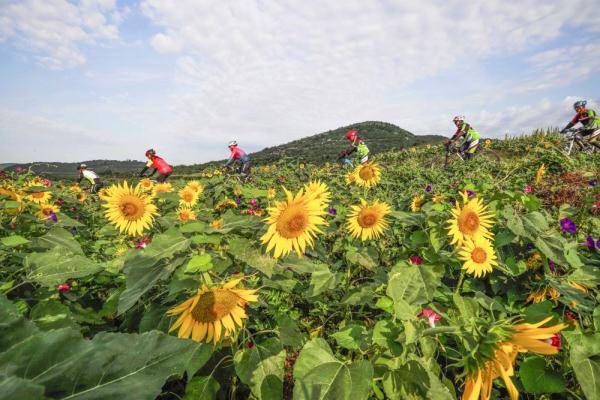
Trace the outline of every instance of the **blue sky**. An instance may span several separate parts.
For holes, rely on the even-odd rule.
[[[75,161],[94,159],[142,159],[144,151],[151,146],[172,163],[194,163],[227,157],[226,142],[236,138],[248,152],[367,119],[391,122],[418,134],[452,134],[452,117],[460,113],[486,137],[522,134],[538,127],[563,126],[572,114],[571,104],[583,97],[596,107],[600,85],[600,14],[589,0],[501,2],[435,1],[246,1],[152,0],[130,1],[100,0],[1,0],[0,11],[0,162]]]

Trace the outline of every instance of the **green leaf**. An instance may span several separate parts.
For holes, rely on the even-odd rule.
[[[244,262],[253,268],[261,272],[271,279],[277,260],[262,252],[256,249],[256,244],[248,239],[237,237],[229,241],[229,251],[239,262]]]
[[[80,245],[69,231],[57,226],[53,226],[46,234],[40,237],[32,239],[33,248],[42,249],[51,249],[58,247],[66,249],[75,254],[84,255]]]
[[[247,348],[237,351],[234,357],[234,364],[236,372],[241,381],[248,385],[251,389],[253,394],[260,400],[277,399],[281,399],[283,395],[283,384],[284,362],[286,358],[286,353],[278,339],[274,338],[270,338],[264,341],[256,343],[252,348]]]
[[[186,273],[193,273],[204,272],[208,271],[213,268],[212,259],[210,254],[205,254],[193,256],[186,265],[185,270]]]
[[[538,356],[534,356],[526,359],[520,363],[519,376],[527,393],[535,393],[539,394],[546,393],[563,393],[565,390],[565,382],[561,375],[545,368],[546,363],[544,359]]]
[[[9,201],[1,201],[0,204],[0,208],[3,209],[13,209],[18,208],[21,206],[21,202],[8,200]]]
[[[98,333],[92,340],[83,339],[78,332],[66,328],[36,334],[15,345],[0,355],[0,375],[7,374],[30,380],[31,382],[45,387],[45,395],[52,398],[71,399],[155,399],[167,379],[172,376],[182,376],[186,362],[196,344],[190,340],[183,340],[155,331],[140,335],[132,334]]]
[[[23,317],[16,306],[7,299],[4,295],[0,294],[0,352],[9,348],[13,345],[35,334],[39,331],[35,324]]]
[[[394,308],[397,316],[402,319],[412,319],[418,311],[418,306],[426,303],[432,300],[434,292],[441,283],[442,272],[438,267],[429,265],[422,265],[418,266],[403,264],[399,264],[390,271],[388,278],[388,285],[386,294],[392,298],[394,302]]]
[[[414,396],[424,398],[428,398],[427,393],[429,389],[429,377],[427,372],[419,362],[412,360],[396,369],[386,372],[383,378],[383,385],[385,393],[388,399],[393,400],[404,400],[410,396]]]
[[[572,366],[576,377],[585,395],[589,399],[600,399],[600,361],[598,361],[600,354],[600,333],[596,333],[589,335],[584,335],[579,332],[563,332],[571,347],[570,360]]]
[[[0,375],[0,400],[14,400],[18,399],[23,400],[31,400],[44,399],[44,386],[36,384],[31,381],[13,376],[4,376]]]
[[[291,347],[295,350],[300,348],[306,341],[307,335],[302,332],[294,320],[286,314],[280,314],[275,317],[276,318],[277,326],[279,331],[279,335],[282,345]]]
[[[349,324],[341,330],[331,335],[336,341],[339,346],[351,350],[355,350],[362,349],[366,348],[367,344],[368,335],[365,327],[360,325],[353,324]]]
[[[14,247],[27,243],[29,243],[29,240],[28,240],[23,237],[19,235],[11,235],[11,236],[0,238],[0,241],[4,246],[9,247]]]
[[[460,296],[458,293],[453,293],[453,299],[454,303],[458,309],[463,319],[468,320],[475,318],[478,314],[479,308],[479,304],[472,298]]]
[[[195,222],[189,222],[182,225],[179,229],[180,232],[185,233],[190,233],[205,232],[207,228],[207,224],[204,222],[197,221]]]
[[[169,262],[169,259],[179,253],[188,249],[190,241],[183,236],[177,229],[171,228],[162,234],[155,236],[150,244],[144,249],[134,253],[129,253],[124,266],[124,271],[126,278],[126,289],[121,295],[119,299],[118,314],[121,315],[130,308],[148,291],[159,281],[168,278],[176,268],[184,262],[185,258],[182,257]]]
[[[539,303],[528,306],[525,310],[525,314],[524,318],[525,322],[530,323],[536,323],[546,318],[551,315],[557,316],[552,310],[554,306],[552,302],[548,301],[544,301]]]
[[[309,297],[315,297],[328,290],[335,288],[336,284],[335,274],[332,273],[326,265],[320,263],[320,268],[311,274],[311,278],[308,291],[306,294]]]
[[[495,237],[494,241],[495,245],[495,247],[501,247],[509,244],[513,241],[516,236],[515,234],[508,230],[504,229],[499,232]]]
[[[402,346],[396,340],[400,334],[401,330],[395,323],[389,320],[379,320],[375,325],[373,329],[372,342],[389,351],[394,355],[400,355],[402,351]]]
[[[184,395],[183,400],[201,400],[215,399],[217,394],[220,389],[220,383],[211,376],[199,376],[191,379],[186,386],[185,397]]]
[[[42,253],[35,253],[31,254],[26,257],[25,264],[27,271],[27,278],[47,287],[53,287],[65,282],[69,279],[84,277],[95,273],[103,269],[102,265],[93,261],[82,255],[74,253],[62,247],[58,246],[46,252]]]
[[[373,369],[370,363],[365,360],[357,361],[351,364],[347,364],[336,359],[333,355],[326,341],[319,337],[308,342],[304,347],[295,363],[294,370],[295,385],[294,390],[294,400],[311,400],[315,399],[326,400],[356,400],[367,399],[373,374]]]
[[[32,309],[30,315],[31,320],[40,328],[43,330],[58,329],[66,327],[71,327],[75,329],[79,329],[78,324],[74,321],[71,310],[65,305],[57,301],[49,300],[38,302]]]
[[[221,235],[213,234],[199,234],[192,237],[191,238],[192,243],[197,244],[219,244],[221,240],[222,236]]]

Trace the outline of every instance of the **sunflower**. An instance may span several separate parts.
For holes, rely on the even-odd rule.
[[[51,218],[52,218],[52,213],[56,215],[59,211],[58,207],[52,204],[48,203],[42,203],[44,204],[40,204],[38,212],[36,214],[40,220],[47,220]]]
[[[83,202],[87,199],[87,195],[83,192],[81,192],[76,194],[76,197],[78,201]]]
[[[548,298],[554,301],[558,299],[561,295],[559,291],[554,288],[550,287],[545,287],[547,288],[542,288],[538,290],[532,291],[527,298],[526,302],[540,303],[544,301]]]
[[[125,232],[132,236],[141,236],[144,230],[149,228],[153,225],[154,216],[158,214],[156,206],[151,203],[151,197],[143,193],[139,188],[130,187],[126,181],[121,185],[114,185],[110,190],[110,195],[103,199],[106,203],[102,206],[106,208],[105,215],[110,222],[118,228],[121,232]]]
[[[511,400],[517,400],[519,396],[518,390],[513,383],[511,378],[514,374],[514,366],[518,353],[524,353],[531,352],[544,355],[558,354],[559,347],[552,344],[552,339],[559,332],[568,326],[563,323],[548,327],[540,328],[553,317],[549,317],[535,324],[524,323],[506,327],[507,333],[501,343],[496,343],[493,358],[484,360],[476,370],[467,375],[462,400],[486,400],[490,398],[493,380],[502,377]]]
[[[152,180],[148,178],[141,179],[137,186],[143,191],[148,192],[152,191],[154,187],[154,184]]]
[[[307,245],[312,247],[316,234],[321,232],[318,226],[327,224],[323,217],[325,212],[320,201],[304,194],[301,189],[295,196],[285,188],[283,188],[288,200],[281,201],[277,201],[275,206],[268,209],[269,215],[264,221],[269,224],[267,232],[261,238],[262,244],[267,244],[266,252],[270,252],[273,248],[275,258],[289,254],[293,248],[300,257],[304,254]]]
[[[210,288],[203,286],[197,290],[196,295],[177,306],[167,311],[167,315],[180,315],[175,323],[170,327],[169,333],[179,328],[178,337],[186,339],[191,337],[194,341],[210,343],[211,341],[216,345],[221,339],[232,337],[243,324],[243,320],[248,318],[245,309],[247,303],[259,301],[255,290],[233,289],[242,279],[234,279],[220,287]]]
[[[569,286],[580,291],[587,293],[590,289],[590,287],[586,285],[577,282],[571,281],[567,283],[569,284]]]
[[[183,221],[189,221],[196,220],[196,214],[190,208],[182,206],[178,208],[176,212],[177,214],[178,220]]]
[[[48,203],[50,200],[52,196],[51,192],[47,191],[36,191],[38,192],[33,192],[27,195],[27,199],[35,203],[40,204]]]
[[[346,173],[345,180],[346,184],[349,185],[354,184],[356,181],[356,176],[354,171],[355,170],[351,171],[347,174]]]
[[[232,208],[237,208],[237,206],[238,206],[236,202],[230,199],[227,198],[223,200],[216,204],[215,209],[219,210],[220,211]]]
[[[376,163],[366,163],[358,165],[354,171],[355,183],[360,186],[368,188],[375,185],[380,181],[381,177],[381,171],[379,167]]]
[[[98,193],[99,198],[102,200],[104,200],[111,195],[111,189],[112,187],[108,188],[102,188]]]
[[[162,183],[155,183],[153,191],[153,195],[156,195],[162,193],[168,193],[172,191],[172,185],[169,183],[164,182]]]
[[[484,143],[484,146],[482,146],[486,149],[490,147],[491,147],[492,143],[492,142],[490,139],[486,139]]]
[[[436,194],[433,196],[433,200],[434,202],[439,204],[440,203],[444,200],[444,197],[442,195]]]
[[[526,268],[529,269],[537,269],[542,266],[542,257],[540,253],[539,252],[535,252],[527,259],[526,264]]]
[[[327,208],[331,199],[331,194],[326,184],[322,182],[317,180],[318,181],[312,181],[308,184],[304,185],[305,192],[307,196],[311,197],[321,202],[323,208]]]
[[[546,167],[545,164],[542,164],[538,169],[536,172],[535,177],[535,183],[537,184],[541,183],[546,171]]]
[[[197,193],[198,195],[204,190],[204,186],[198,181],[196,180],[192,180],[188,182],[185,187],[191,189]]]
[[[420,195],[413,198],[411,204],[411,211],[413,212],[417,212],[421,211],[421,208],[422,206],[425,202],[425,197],[422,195]]]
[[[303,169],[305,168],[305,164],[303,163],[299,163],[298,165],[299,169]]]
[[[17,193],[17,192],[6,187],[0,187],[0,197],[5,197],[20,203],[20,205],[16,207],[12,208],[5,208],[6,212],[10,214],[15,214],[20,212],[25,209],[22,199],[21,195]]]
[[[353,238],[359,238],[363,241],[373,238],[378,238],[388,226],[389,224],[385,217],[391,211],[390,207],[387,203],[378,201],[368,204],[365,200],[361,199],[361,204],[358,206],[351,206],[352,210],[348,217],[347,226]]]
[[[272,199],[275,198],[276,194],[276,189],[274,188],[269,188],[267,192],[267,197],[268,199]]]
[[[198,201],[198,192],[191,188],[187,187],[185,187],[178,192],[178,194],[180,198],[179,203],[183,206],[190,208],[194,206]]]
[[[492,271],[492,267],[497,266],[496,256],[491,242],[483,237],[477,237],[473,240],[469,239],[463,243],[463,247],[459,250],[459,258],[464,261],[462,268],[472,275],[478,278],[483,276]]]
[[[488,206],[484,206],[482,200],[475,197],[469,200],[466,192],[462,192],[463,202],[462,209],[458,201],[452,211],[453,218],[447,221],[450,225],[448,227],[451,237],[451,243],[460,246],[465,239],[473,239],[479,237],[492,238],[492,233],[488,230],[492,225],[492,221],[493,213],[486,210]]]
[[[220,219],[216,219],[211,222],[210,226],[214,229],[216,230],[221,228],[223,225],[224,221],[221,217]]]
[[[74,184],[69,187],[69,190],[74,193],[78,193],[83,191],[82,190],[80,186],[78,184]]]

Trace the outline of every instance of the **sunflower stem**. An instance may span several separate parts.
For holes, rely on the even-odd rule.
[[[433,336],[435,335],[447,333],[456,334],[460,333],[460,331],[459,327],[451,326],[440,326],[442,327],[429,328],[422,331],[421,335],[424,336]]]
[[[213,283],[212,279],[208,273],[203,271],[202,276],[204,280],[207,285],[212,285]]]
[[[460,274],[458,283],[456,288],[455,291],[456,294],[460,294],[461,288],[464,280],[465,274],[464,269]]]

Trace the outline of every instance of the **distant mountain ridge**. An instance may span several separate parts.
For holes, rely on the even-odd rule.
[[[360,137],[364,138],[372,154],[388,151],[395,151],[415,146],[432,143],[438,143],[446,138],[435,135],[415,135],[410,132],[390,123],[375,121],[367,121],[342,127],[292,141],[284,144],[266,148],[257,152],[250,154],[252,161],[256,165],[272,163],[284,159],[288,159],[300,162],[320,164],[327,162],[335,162],[339,153],[348,147],[348,142],[345,138],[345,132],[351,129],[358,129]],[[0,164],[0,169],[13,169],[17,167],[30,168],[37,174],[58,178],[64,178],[75,177],[78,163],[46,162],[37,162],[24,164]],[[114,160],[93,160],[84,162],[93,170],[102,176],[128,176],[140,171],[144,167],[144,162],[133,160],[120,161]],[[213,161],[201,164],[176,166],[176,175],[196,172],[208,166],[217,165],[221,161]]]

